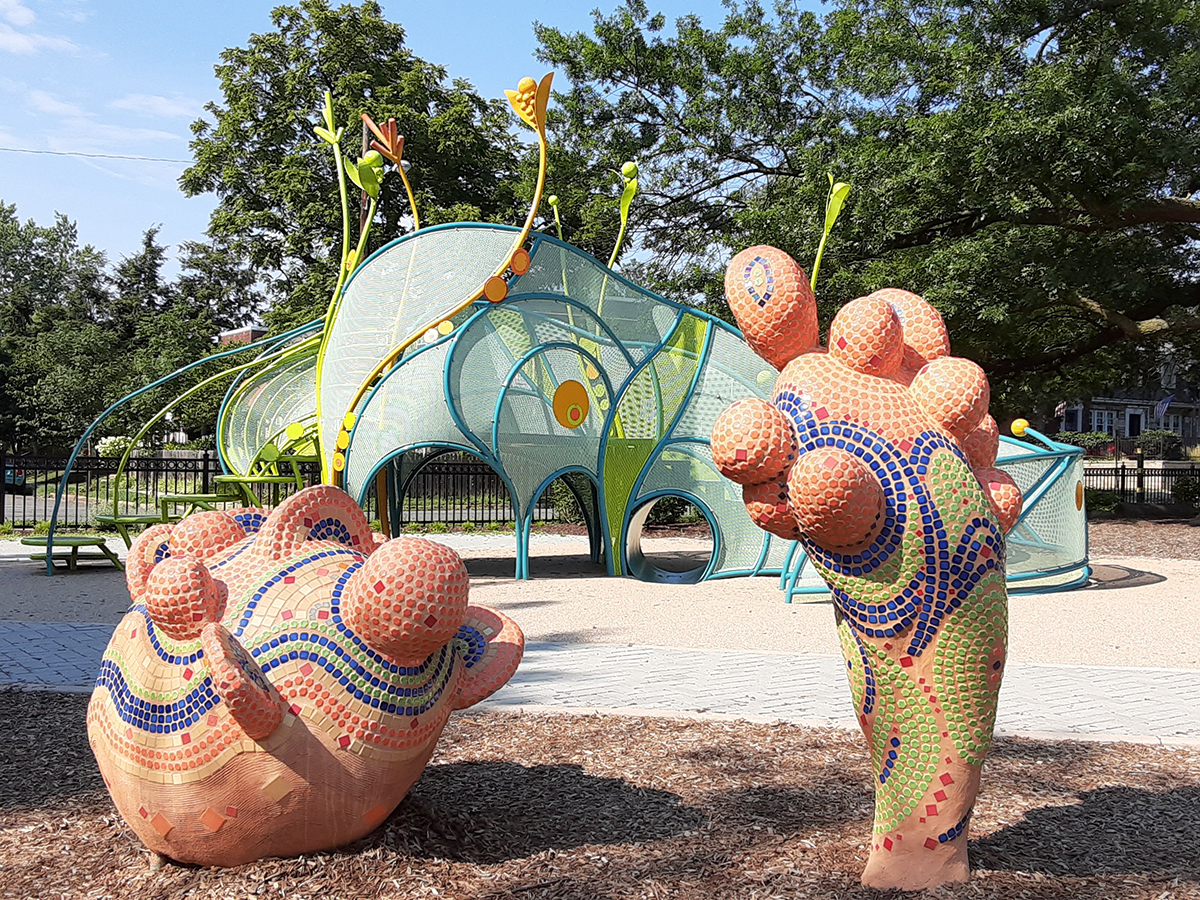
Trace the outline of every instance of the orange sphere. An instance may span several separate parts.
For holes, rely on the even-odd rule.
[[[713,460],[722,474],[734,481],[744,485],[765,483],[777,480],[795,460],[797,452],[796,440],[792,423],[772,404],[757,397],[737,401],[719,415],[714,423],[711,441]]]
[[[793,467],[788,478],[788,492],[789,502],[802,531],[823,547],[834,550],[843,550],[867,543],[877,535],[882,527],[885,508],[885,498],[882,486],[866,466],[855,456],[845,451],[834,449],[822,449],[803,454]]]

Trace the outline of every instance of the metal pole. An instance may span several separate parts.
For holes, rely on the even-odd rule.
[[[7,481],[8,462],[7,447],[3,442],[0,442],[0,466],[4,471],[4,476],[2,481],[0,481],[0,524],[5,523],[6,505],[5,497]]]
[[[1136,482],[1136,503],[1145,503],[1145,462],[1143,449],[1139,447],[1135,449],[1137,465]]]

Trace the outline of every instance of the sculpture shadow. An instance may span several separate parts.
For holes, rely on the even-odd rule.
[[[534,552],[529,557],[530,578],[581,578],[606,576],[605,564],[593,562],[586,552],[557,555],[538,555]],[[474,556],[463,559],[471,579],[489,578],[499,580],[512,580],[514,576],[515,559],[510,556]]]
[[[1027,812],[1023,821],[970,843],[973,868],[1034,872],[1057,876],[1094,876],[1118,874],[1149,874],[1164,878],[1180,877],[1193,878],[1200,869],[1200,844],[1194,838],[1200,830],[1200,787],[1191,786],[1163,792],[1114,785],[1079,793],[1080,804],[1040,807]]]
[[[577,764],[522,765],[498,760],[430,765],[384,827],[365,841],[397,847],[415,856],[486,864],[503,862],[550,850],[563,850],[589,844],[628,844],[664,839],[696,829],[708,820],[705,812],[688,806],[675,793],[633,785],[621,779],[591,775]]]
[[[1165,576],[1159,574],[1111,564],[1098,564],[1093,567],[1091,578],[1080,590],[1087,591],[1115,590],[1141,587],[1161,583],[1167,580]]]

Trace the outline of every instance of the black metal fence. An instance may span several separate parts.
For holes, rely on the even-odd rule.
[[[477,523],[511,521],[513,517],[510,495],[504,482],[491,467],[469,455],[456,453],[438,456],[420,469],[409,484],[400,509],[402,523]],[[546,490],[534,506],[533,521],[550,521],[555,519],[555,510],[550,491]]]
[[[1200,467],[1195,464],[1188,466],[1152,467],[1141,468],[1120,463],[1114,466],[1103,467],[1089,466],[1085,468],[1084,484],[1086,488],[1114,492],[1122,503],[1138,503],[1169,504],[1178,501],[1174,494],[1176,484],[1180,479],[1189,478],[1195,480],[1200,479]]]
[[[124,471],[117,476],[118,458],[83,456],[74,461],[58,517],[58,528],[77,529],[96,526],[96,515],[160,515],[164,496],[217,493],[216,476],[222,472],[215,450],[189,458],[131,457]],[[401,523],[482,523],[513,519],[508,490],[499,475],[488,465],[469,456],[456,454],[439,457],[427,464],[412,481],[400,508]],[[5,476],[0,492],[0,526],[6,523],[15,529],[33,529],[49,521],[54,508],[56,492],[66,466],[65,457],[14,456],[0,450]],[[262,505],[274,505],[296,489],[290,485],[261,486],[257,492]],[[535,521],[554,520],[556,510],[547,491],[538,502],[534,512]],[[302,463],[301,472],[307,484],[319,482],[319,466]],[[367,518],[377,518],[374,495],[368,498]]]

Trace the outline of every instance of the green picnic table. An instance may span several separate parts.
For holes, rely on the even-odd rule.
[[[54,540],[54,549],[52,555],[54,560],[65,560],[69,570],[76,572],[78,561],[109,561],[119,570],[124,571],[124,565],[116,554],[107,547],[104,539],[100,537],[76,536],[56,536]],[[43,548],[42,554],[31,554],[29,558],[34,561],[46,562],[47,556],[47,546],[48,538],[45,536],[23,537],[20,544]],[[90,551],[84,548],[94,548],[100,552]]]

